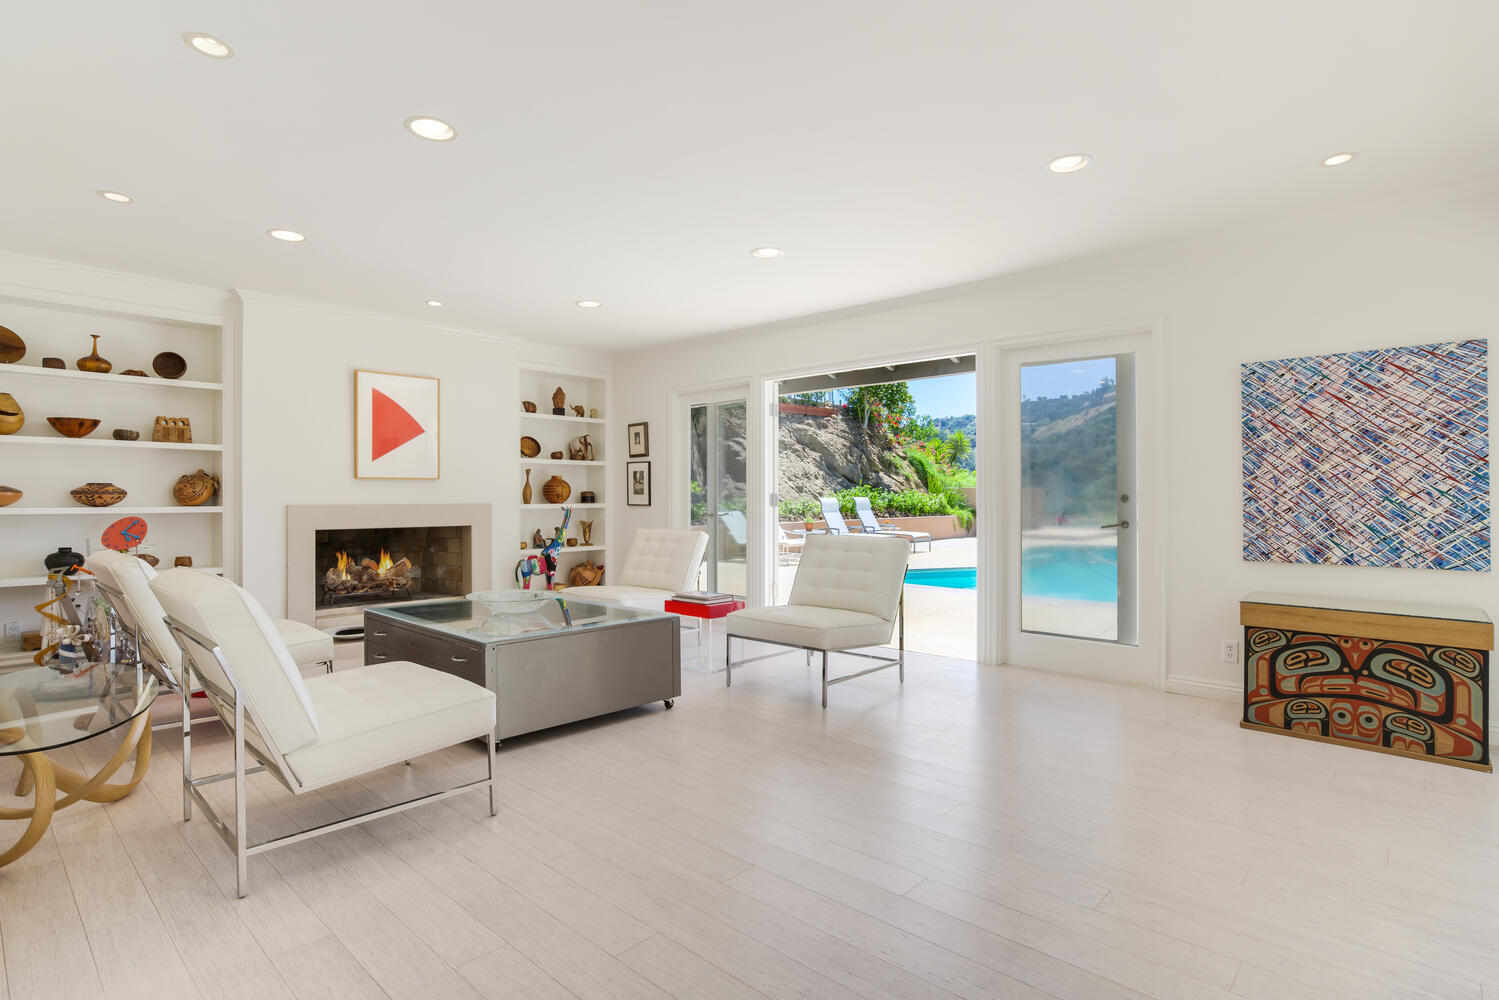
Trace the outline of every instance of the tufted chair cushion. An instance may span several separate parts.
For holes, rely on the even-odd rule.
[[[895,619],[911,545],[905,538],[868,535],[808,535],[789,600],[789,606],[805,606],[854,611],[888,621]]]
[[[159,574],[151,583],[151,589],[168,616],[217,643],[237,676],[249,711],[254,716],[258,729],[269,735],[283,754],[288,754],[315,741],[318,735],[318,724],[311,700],[296,665],[271,620],[252,596],[231,581],[187,568],[177,568]],[[193,666],[202,675],[227,688],[229,683],[211,655],[192,646]]]
[[[700,530],[643,529],[636,532],[622,569],[612,577],[611,583],[625,587],[646,588],[666,591],[673,593],[693,589],[699,566],[702,561],[708,536]]]

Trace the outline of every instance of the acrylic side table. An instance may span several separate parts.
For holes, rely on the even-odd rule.
[[[714,604],[707,604],[667,599],[664,604],[664,610],[668,613],[697,619],[699,658],[711,673],[717,669],[709,660],[712,639],[711,628],[713,622],[725,618],[729,613],[746,608],[745,601],[735,600]]]

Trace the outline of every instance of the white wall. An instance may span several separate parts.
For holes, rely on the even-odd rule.
[[[1171,689],[1227,695],[1240,690],[1240,668],[1219,662],[1219,641],[1238,636],[1237,602],[1248,590],[1265,589],[1474,604],[1499,617],[1499,587],[1492,574],[1250,564],[1241,561],[1241,517],[1239,364],[1244,361],[1491,335],[1499,309],[1499,191],[1492,186],[1332,215],[1282,219],[1009,277],[917,299],[672,344],[618,359],[616,370],[618,435],[629,421],[650,420],[657,494],[652,508],[624,508],[617,524],[623,542],[639,527],[668,524],[666,451],[656,454],[655,442],[668,440],[670,391],[721,380],[833,369],[1076,330],[1158,323],[1164,340],[1165,438],[1140,447],[1161,449],[1170,518],[1165,545],[1167,630],[1166,653]],[[998,444],[993,431],[981,435],[981,461]],[[777,266],[795,267],[794,247]]]
[[[610,360],[595,353],[560,349],[452,328],[242,291],[241,358],[243,409],[241,449],[243,530],[242,583],[279,615],[285,607],[285,507],[290,504],[365,503],[492,503],[495,581],[474,581],[486,587],[507,579],[517,551],[516,508],[520,494],[517,368],[522,363],[581,369],[608,369]],[[361,480],[354,478],[354,370],[367,368],[441,378],[441,478],[434,480]]]

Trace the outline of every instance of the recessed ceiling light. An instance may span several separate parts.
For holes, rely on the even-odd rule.
[[[273,238],[282,241],[296,243],[304,242],[306,238],[303,234],[287,229],[270,229],[266,233]]]
[[[232,58],[235,52],[228,44],[213,36],[195,32],[186,32],[182,37],[187,44],[199,53],[213,58],[222,59]]]
[[[577,301],[575,305],[581,308],[588,309],[595,309],[600,307],[601,303],[598,301],[585,299]]]
[[[753,256],[760,259],[774,259],[783,256],[783,250],[773,247],[761,247],[750,251]]]
[[[414,134],[421,138],[433,141],[447,141],[456,137],[456,131],[452,125],[440,119],[427,116],[415,116],[405,120],[405,126]]]
[[[1321,161],[1321,165],[1328,167],[1333,167],[1343,165],[1353,160],[1356,154],[1352,152],[1341,152],[1326,157]]]
[[[439,300],[427,300],[426,303],[429,307],[437,308],[443,306],[443,302]]]
[[[1048,164],[1048,168],[1055,173],[1069,173],[1078,171],[1091,164],[1091,157],[1085,154],[1077,153],[1060,156],[1054,159]]]
[[[128,203],[133,202],[133,198],[120,192],[108,190],[100,190],[96,193],[101,197],[109,201],[117,203]]]

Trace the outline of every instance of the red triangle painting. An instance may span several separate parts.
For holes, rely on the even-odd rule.
[[[380,458],[391,451],[425,433],[425,429],[405,408],[377,389],[371,389],[372,397],[371,422],[372,461]]]

